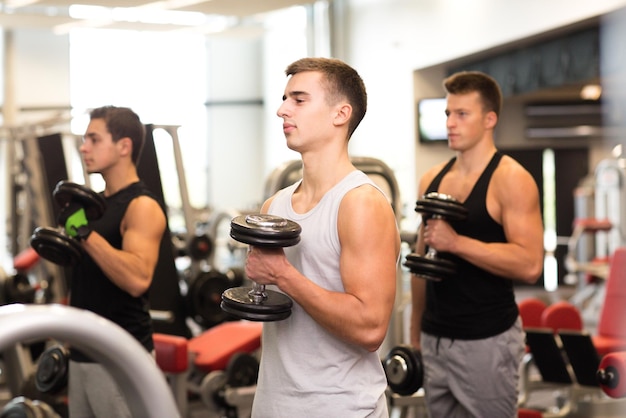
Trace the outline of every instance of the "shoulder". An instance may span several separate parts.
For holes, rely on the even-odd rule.
[[[343,197],[340,204],[340,209],[349,212],[347,213],[368,212],[372,212],[392,210],[391,203],[388,196],[372,182],[366,182],[348,190]]]
[[[127,210],[127,215],[135,215],[140,216],[165,218],[165,212],[159,203],[155,198],[150,195],[146,194],[142,194],[132,199],[129,204]]]
[[[419,193],[424,194],[427,188],[434,179],[444,168],[449,162],[449,159],[429,168],[420,178],[419,183]]]
[[[494,173],[492,179],[493,184],[496,186],[496,190],[504,194],[513,194],[518,195],[522,192],[538,190],[535,180],[525,167],[521,165],[518,161],[507,155],[503,155],[503,156]]]
[[[532,179],[532,177],[526,168],[520,164],[517,160],[505,154],[504,154],[499,164],[498,165],[494,174],[499,180],[506,181],[512,181],[526,179]]]

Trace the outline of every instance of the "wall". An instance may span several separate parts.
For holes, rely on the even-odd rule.
[[[69,109],[70,99],[69,44],[67,36],[56,36],[45,30],[14,30],[8,36],[7,42],[12,42],[10,56],[5,56],[6,66],[11,66],[13,77],[7,81],[11,83],[12,98],[5,97],[4,104],[10,106],[12,100],[20,112],[18,120],[12,121],[6,121],[10,124],[17,124],[30,120],[40,120],[51,116],[64,109]],[[44,112],[38,111],[43,107],[57,108],[51,112]]]
[[[434,67],[438,64],[485,50],[606,13],[626,5],[624,0],[573,1],[557,0],[479,0],[470,2],[459,0],[343,0],[348,12],[343,13],[337,28],[346,32],[341,36],[339,49],[345,56],[341,57],[357,68],[364,78],[368,88],[370,105],[367,116],[352,141],[352,152],[364,155],[377,155],[395,170],[406,205],[407,225],[413,225],[415,217],[411,209],[416,196],[416,179],[428,168],[449,155],[445,148],[416,144],[414,97],[442,95],[439,89],[442,76],[437,70],[422,72],[414,79],[414,71]]]
[[[418,95],[440,95],[439,85],[442,74],[428,69],[441,63],[602,14],[626,5],[625,0],[479,0],[334,0],[332,22],[334,55],[354,65],[363,77],[368,88],[369,102],[368,113],[350,143],[352,155],[375,156],[383,160],[395,171],[405,205],[406,227],[413,227],[415,220],[413,206],[416,196],[416,179],[429,167],[450,155],[446,147],[423,146],[416,143],[414,99]],[[225,111],[216,107],[209,110],[214,124],[210,134],[216,141],[209,155],[209,192],[213,206],[248,208],[261,201],[263,180],[281,162],[298,156],[285,148],[279,120],[275,115],[285,83],[284,69],[288,63],[309,53],[303,41],[306,31],[303,22],[285,18],[280,12],[267,20],[263,37],[210,39],[208,52],[213,59],[210,81],[212,100],[258,99],[260,94],[264,104],[262,109],[244,106]],[[69,48],[67,36],[56,36],[47,31],[21,30],[14,33],[14,58],[9,64],[13,64],[15,102],[22,107],[46,106],[63,107],[69,105]],[[604,150],[593,158],[602,158]]]

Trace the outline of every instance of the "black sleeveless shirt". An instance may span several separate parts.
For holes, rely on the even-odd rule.
[[[429,334],[446,338],[467,340],[488,338],[499,334],[510,328],[518,318],[518,308],[515,300],[512,280],[492,274],[452,254],[439,252],[437,256],[453,261],[457,267],[457,274],[438,282],[429,280],[426,285],[426,306],[422,322],[422,330]],[[486,202],[487,191],[491,177],[502,157],[502,153],[496,152],[476,183],[463,205],[469,212],[467,220],[461,221],[448,222],[458,234],[477,239],[484,242],[506,242],[503,227],[494,220],[487,211]],[[456,158],[452,158],[430,184],[426,192],[438,191],[441,180],[454,164]]]
[[[91,311],[117,324],[133,335],[150,353],[154,348],[152,337],[153,330],[149,309],[149,303],[148,292],[139,297],[132,296],[109,280],[100,268],[87,254],[83,253],[82,259],[73,269],[70,290],[70,305],[79,308]],[[121,222],[131,201],[140,196],[147,196],[155,198],[142,181],[130,185],[111,196],[105,197],[106,203],[106,209],[102,218],[89,222],[90,227],[104,237],[114,248],[121,249],[122,245],[122,237],[120,231]],[[71,351],[71,360],[86,362],[91,360],[75,349]]]

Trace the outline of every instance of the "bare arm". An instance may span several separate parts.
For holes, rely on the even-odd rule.
[[[426,302],[426,280],[415,275],[411,274],[411,293],[412,307],[410,321],[410,342],[413,347],[419,350],[421,349],[421,323]],[[421,255],[425,255],[424,230],[425,225],[422,219],[418,228],[417,241],[415,248],[415,253]],[[435,172],[441,168],[437,167],[430,170],[421,178],[418,192],[418,196],[422,196],[425,194],[427,185],[431,182]]]
[[[153,275],[158,259],[160,242],[166,227],[165,215],[156,201],[146,196],[140,196],[132,201],[129,205],[120,226],[122,237],[122,249],[113,248],[101,235],[93,232],[83,244],[85,250],[99,266],[110,280],[120,288],[136,298],[146,292],[152,281]]]
[[[502,224],[506,238],[505,243],[487,243],[468,237],[459,235],[444,221],[433,219],[428,221],[424,237],[426,244],[431,245],[438,251],[450,252],[491,273],[532,284],[536,282],[543,270],[543,228],[537,187],[531,175],[518,164],[510,161],[498,167],[490,184],[487,200],[487,208],[492,217]]]
[[[340,259],[340,272],[345,292],[330,291],[319,286],[304,276],[287,261],[283,251],[254,248],[247,258],[246,272],[250,278],[262,284],[274,284],[296,301],[316,321],[327,330],[343,340],[360,346],[370,351],[377,350],[385,338],[395,299],[397,266],[400,244],[399,234],[393,210],[382,194],[371,186],[363,186],[350,191],[344,198],[340,207],[337,227],[342,249]]]

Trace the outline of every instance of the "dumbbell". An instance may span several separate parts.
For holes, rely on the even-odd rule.
[[[41,355],[38,360],[35,375],[35,384],[38,391],[49,394],[55,394],[66,388],[68,380],[69,354],[68,350],[61,345],[55,345],[46,349]]]
[[[423,215],[424,219],[428,217],[450,221],[461,221],[467,218],[468,212],[466,208],[457,200],[453,197],[448,195],[436,192],[430,192],[416,202],[415,211]],[[448,260],[442,259],[437,257],[437,252],[434,248],[429,247],[428,252],[423,256],[413,253],[407,255],[404,264],[412,273],[419,277],[430,280],[439,281],[456,273],[456,267],[454,263]]]
[[[285,319],[291,315],[292,301],[288,296],[280,292],[265,289],[265,285],[255,283],[252,288],[248,287],[236,287],[228,289],[222,293],[221,309],[237,318],[255,321],[275,321]],[[253,246],[270,248],[294,246],[300,241],[301,226],[296,222],[272,215],[266,214],[239,215],[231,220],[230,236],[235,240]]]
[[[28,418],[32,417],[37,418],[60,418],[60,415],[56,413],[52,407],[46,403],[39,400],[32,400],[23,396],[19,396],[10,400],[0,411],[0,418],[19,418],[24,417]]]
[[[383,366],[389,388],[392,392],[396,393],[402,396],[408,396],[414,393],[422,387],[423,383],[423,366],[421,352],[410,346],[406,345],[399,345],[392,348],[383,361]]]
[[[34,230],[29,243],[41,257],[56,264],[63,266],[69,266],[74,264],[82,257],[82,250],[78,241],[68,235],[64,227],[65,219],[58,219],[58,228],[38,227]],[[106,208],[106,204],[104,198],[92,190],[82,185],[63,180],[57,183],[53,192],[53,197],[58,206],[62,209],[70,205],[76,205],[82,207],[85,211],[85,215],[88,221],[99,219],[103,214]]]

